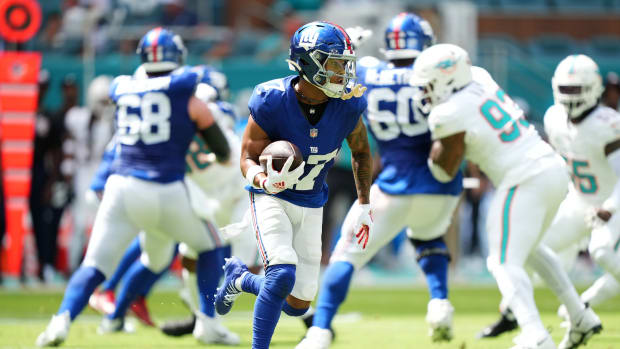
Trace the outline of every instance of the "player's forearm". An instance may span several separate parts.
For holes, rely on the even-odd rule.
[[[372,180],[372,159],[369,148],[367,152],[356,152],[352,154],[351,160],[355,183],[357,191],[358,200],[360,204],[369,204],[369,193]]]

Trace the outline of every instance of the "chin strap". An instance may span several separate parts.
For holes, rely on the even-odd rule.
[[[356,84],[348,93],[344,93],[340,98],[343,100],[347,100],[353,97],[359,98],[363,95],[367,88],[364,86],[360,84]]]

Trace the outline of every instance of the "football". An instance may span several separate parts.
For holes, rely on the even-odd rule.
[[[271,143],[263,150],[259,158],[259,162],[263,168],[266,168],[267,160],[268,155],[272,157],[272,166],[275,170],[280,171],[289,157],[294,156],[293,162],[289,170],[294,170],[302,163],[303,159],[302,153],[297,146],[290,142],[284,140],[280,140]]]

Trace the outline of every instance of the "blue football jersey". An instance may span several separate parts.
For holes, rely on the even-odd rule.
[[[450,183],[441,183],[434,178],[426,165],[432,142],[425,115],[414,106],[412,97],[417,91],[417,87],[409,86],[409,81],[414,67],[395,67],[389,63],[383,62],[373,57],[364,57],[358,62],[357,69],[358,82],[367,87],[365,95],[368,105],[367,109],[363,116],[368,129],[377,142],[381,159],[382,169],[376,181],[381,190],[391,195],[418,194],[441,194],[458,195],[462,190],[462,175],[460,171]]]
[[[102,156],[102,159],[96,172],[92,180],[91,179],[90,189],[94,191],[103,191],[108,178],[112,173],[112,163],[116,157],[116,153],[118,149],[117,144],[114,138],[106,145],[105,151]]]
[[[116,116],[117,138],[120,148],[117,161],[114,162],[113,169],[116,174],[132,176],[146,180],[166,183],[182,179],[185,171],[185,155],[191,140],[196,132],[196,126],[190,118],[187,108],[189,100],[193,94],[200,77],[198,73],[182,68],[169,75],[150,78],[135,78],[128,76],[121,76],[115,79],[111,86],[110,96],[117,106]]]
[[[266,133],[272,141],[285,140],[297,145],[303,155],[305,162],[304,173],[293,189],[288,189],[276,194],[277,197],[297,205],[307,207],[322,207],[328,199],[328,188],[325,180],[327,172],[331,167],[344,139],[353,131],[361,115],[366,108],[366,101],[362,98],[353,98],[345,101],[340,99],[330,99],[319,122],[315,125],[311,125],[301,111],[292,83],[298,76],[289,76],[285,78],[269,81],[256,86],[249,101],[249,109],[254,120]],[[247,186],[247,190],[259,193],[264,191]]]

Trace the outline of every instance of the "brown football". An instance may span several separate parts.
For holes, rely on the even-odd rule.
[[[266,168],[267,156],[272,156],[272,166],[275,170],[280,171],[289,157],[294,156],[293,162],[289,170],[294,170],[303,162],[303,155],[297,146],[285,140],[280,140],[271,143],[263,150],[259,158],[260,163],[263,168]]]

